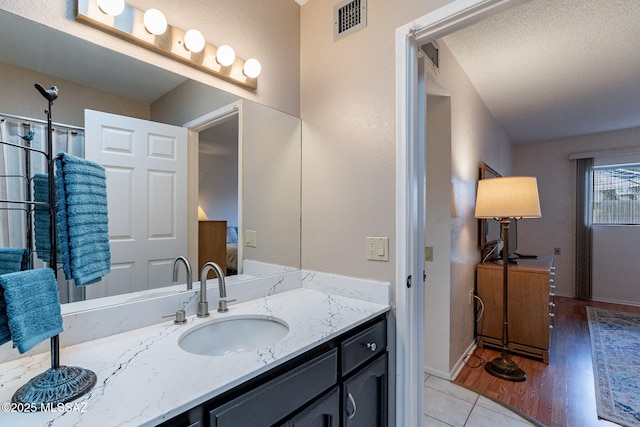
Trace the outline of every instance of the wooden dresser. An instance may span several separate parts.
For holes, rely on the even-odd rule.
[[[220,266],[224,273],[226,270],[226,246],[227,224],[227,220],[200,220],[198,234],[198,270],[194,272],[194,281],[200,279],[200,272],[204,264],[210,261],[214,262]],[[208,277],[211,278],[215,277],[215,273],[209,273]]]
[[[549,362],[550,332],[553,327],[554,289],[554,268],[552,256],[540,256],[534,259],[519,259],[517,264],[509,264],[508,301],[509,333],[510,351],[524,355],[541,358],[545,364]],[[476,323],[479,347],[494,347],[501,348],[502,340],[503,292],[503,265],[489,262],[477,264],[476,294],[484,304],[484,314]]]

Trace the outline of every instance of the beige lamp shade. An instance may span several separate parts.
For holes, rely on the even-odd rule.
[[[198,206],[198,220],[208,220],[208,217],[205,212],[201,206]]]
[[[475,213],[475,218],[540,218],[541,214],[537,183],[536,177],[524,177],[514,176],[512,177],[502,177],[479,180],[476,200]]]

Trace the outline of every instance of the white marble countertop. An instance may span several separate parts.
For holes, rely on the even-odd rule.
[[[72,402],[72,410],[29,413],[6,412],[6,406],[14,392],[31,378],[50,368],[50,353],[40,354],[0,364],[0,402],[4,404],[0,417],[0,425],[23,426],[125,426],[156,425],[238,385],[332,338],[389,310],[389,306],[303,288],[293,290],[242,303],[230,305],[228,313],[221,314],[212,309],[210,318],[202,319],[189,315],[187,325],[175,325],[170,321],[68,347],[61,348],[61,364],[89,369],[97,374],[97,384],[89,393]],[[178,338],[190,328],[211,320],[246,314],[274,316],[285,321],[290,329],[284,338],[269,348],[226,356],[200,356],[185,352],[178,345]]]

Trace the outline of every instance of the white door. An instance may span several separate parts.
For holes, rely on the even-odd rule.
[[[172,279],[172,263],[176,256],[187,255],[187,129],[170,125],[90,110],[85,110],[85,158],[101,164],[106,168],[109,225],[112,271],[98,284],[87,287],[87,298],[115,295],[171,285]]]

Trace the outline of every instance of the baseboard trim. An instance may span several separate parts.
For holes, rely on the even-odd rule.
[[[464,367],[465,358],[470,354],[474,352],[477,347],[477,339],[474,339],[471,343],[467,348],[467,349],[458,360],[451,371],[447,372],[432,368],[425,365],[424,370],[425,373],[450,381],[454,380]]]
[[[606,298],[602,298],[592,297],[591,301],[595,301],[599,302],[616,304],[632,306],[640,306],[640,302],[635,301],[623,300],[610,299]]]
[[[473,353],[477,347],[477,338],[475,338],[464,353],[458,360],[453,369],[452,374],[450,380],[453,381],[459,374],[465,365],[465,360],[467,356]]]

